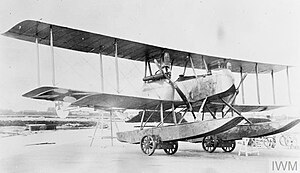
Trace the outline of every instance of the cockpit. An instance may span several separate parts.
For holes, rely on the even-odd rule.
[[[152,73],[150,63],[147,63],[148,69],[149,67],[150,76],[146,76],[146,72],[147,66],[145,69],[145,77],[143,79],[144,82],[150,82],[163,79],[170,78],[171,78],[172,63],[170,55],[168,52],[164,52],[162,57],[160,59],[160,63],[156,64],[160,67],[159,68],[153,75]]]
[[[146,59],[145,66],[145,76],[143,79],[144,82],[148,83],[159,80],[164,79],[171,78],[172,67],[175,59],[174,57],[173,60],[168,52],[164,52],[158,59],[153,59],[156,64],[158,68],[158,69],[153,75],[151,68],[150,61]],[[195,69],[191,56],[187,56],[185,60],[185,64],[183,72],[184,73],[178,76],[180,77],[176,80],[178,81],[187,80],[193,78],[200,77],[204,77],[212,74],[212,70],[217,71],[224,69],[229,69],[230,71],[232,67],[230,62],[223,61],[219,60],[213,61],[208,64],[207,65],[204,59],[202,59],[202,60],[206,70],[206,73],[201,75],[197,75]],[[193,70],[194,75],[186,75],[186,69],[189,62]],[[148,77],[147,72],[149,70],[150,75]]]

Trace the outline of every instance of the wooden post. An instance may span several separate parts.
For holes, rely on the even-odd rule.
[[[104,79],[103,66],[103,62],[102,53],[101,52],[99,53],[100,59],[100,73],[101,87],[101,92],[104,92]]]
[[[103,137],[104,123],[104,114],[105,113],[101,112],[101,130],[100,139],[104,138]]]
[[[92,146],[97,131],[100,123],[100,114],[99,114],[98,120],[97,120],[97,123],[95,128],[95,130],[93,135],[92,140],[91,139],[90,148]],[[101,128],[102,128],[102,125],[101,125]],[[99,111],[98,112],[99,113]],[[101,123],[102,124],[102,123]]]
[[[256,78],[257,90],[257,94],[258,104],[260,104],[260,97],[259,84],[258,71],[258,65],[257,62],[255,66]]]
[[[55,86],[55,67],[54,54],[53,39],[53,33],[52,24],[50,27],[50,46],[51,52],[52,66],[52,85]]]
[[[38,39],[36,36],[36,42],[35,40],[36,46],[37,60],[37,85],[40,86],[40,65],[39,50],[39,46]]]
[[[113,133],[112,120],[113,113],[111,109],[110,112],[110,123],[111,137],[111,146],[113,146]]]
[[[290,85],[289,74],[289,70],[288,65],[286,69],[287,78],[288,92],[289,100],[289,104],[293,103],[291,101]]]
[[[243,82],[241,83],[242,97],[242,103],[245,104],[245,100],[244,91],[244,87]],[[240,73],[241,79],[242,81],[243,76],[243,70],[241,65],[240,69]]]
[[[118,48],[117,39],[115,39],[115,45],[114,43],[115,49],[115,64],[116,76],[117,88],[117,92],[120,93],[119,77],[119,73],[118,62],[118,56],[117,58],[118,54]]]
[[[275,93],[274,79],[274,73],[272,69],[271,73],[272,85],[273,102],[273,104],[276,104]]]

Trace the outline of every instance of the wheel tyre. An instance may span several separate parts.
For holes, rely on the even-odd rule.
[[[171,149],[164,149],[165,153],[169,155],[172,155],[176,153],[178,149],[178,142],[177,141],[175,142],[171,142],[169,143],[173,145],[173,148]]]
[[[232,144],[231,145],[230,147],[223,147],[221,148],[225,151],[223,152],[231,152],[235,149],[236,145],[236,142],[234,141],[227,141]]]
[[[283,146],[287,146],[286,141],[286,137],[284,136],[280,136],[279,141],[279,143]]]
[[[214,152],[217,146],[217,141],[215,137],[211,136],[208,136],[204,137],[204,138],[202,142],[202,146],[205,151],[210,153]]]
[[[274,138],[276,137],[272,138],[272,143],[271,147],[274,148],[275,148],[276,144],[276,138]]]
[[[267,137],[265,138],[264,139],[264,143],[265,147],[270,148],[272,147],[272,140],[274,140],[268,137]]]
[[[150,156],[154,153],[156,148],[156,144],[155,140],[153,136],[147,135],[148,136],[144,136],[141,141],[140,145],[141,147],[141,151],[142,149],[143,153],[149,156]]]

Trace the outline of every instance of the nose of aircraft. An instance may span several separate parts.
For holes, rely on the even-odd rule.
[[[233,74],[230,69],[223,69],[219,71],[218,71],[216,76],[217,78],[216,82],[217,86],[216,89],[217,87],[217,93],[221,93],[226,91],[231,88],[234,84],[234,78]]]

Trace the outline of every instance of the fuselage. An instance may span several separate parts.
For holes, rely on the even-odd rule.
[[[211,97],[225,92],[230,90],[230,88],[234,87],[234,78],[232,72],[228,69],[221,69],[214,71],[208,75],[200,75],[196,77],[194,76],[182,76],[178,78],[175,82],[179,88],[186,96],[189,102],[193,103],[204,99],[207,97]],[[161,80],[145,83],[142,90],[143,92],[143,96],[148,97],[164,100],[179,101],[183,101],[179,95],[176,91],[170,84],[167,79],[161,79]],[[233,93],[227,93],[228,96]]]

